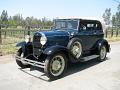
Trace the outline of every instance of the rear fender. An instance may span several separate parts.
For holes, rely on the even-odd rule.
[[[103,39],[102,39],[98,41],[96,45],[97,50],[101,50],[100,49],[102,45],[106,45],[107,51],[108,52],[110,52],[110,45],[109,45],[107,40]]]

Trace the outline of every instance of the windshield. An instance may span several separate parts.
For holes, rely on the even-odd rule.
[[[55,20],[54,23],[54,29],[58,29],[56,30],[60,29],[62,30],[71,29],[76,29],[77,31],[78,27],[78,20]]]

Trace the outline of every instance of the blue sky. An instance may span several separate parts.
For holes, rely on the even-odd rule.
[[[52,18],[61,17],[93,17],[102,18],[102,15],[106,8],[111,8],[112,10],[112,14],[114,14],[115,13],[117,9],[118,3],[117,3],[113,0],[0,0],[0,15],[3,10],[7,10],[8,12],[9,17],[10,15],[12,16],[16,14],[20,13],[24,16],[22,17],[33,16],[37,18],[41,18],[46,17],[52,19]]]

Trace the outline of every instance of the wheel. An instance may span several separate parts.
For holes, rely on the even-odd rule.
[[[106,59],[107,51],[106,46],[104,45],[102,45],[99,51],[99,55],[98,60],[100,61],[104,61]]]
[[[31,66],[30,65],[23,61],[22,62],[18,60],[17,59],[16,57],[16,62],[18,66],[20,66],[23,70],[23,68],[27,68]],[[24,57],[25,57],[23,51],[22,53],[22,48],[20,48],[17,52],[17,56]]]
[[[71,53],[75,59],[79,59],[81,56],[82,52],[82,48],[81,41],[77,38],[73,38],[68,44],[68,46],[67,46]]]
[[[45,69],[44,70],[47,76],[52,80],[57,79],[63,76],[65,71],[66,71],[67,67],[67,59],[65,55],[66,54],[61,53],[57,53],[57,54],[50,56],[47,57],[45,61]]]

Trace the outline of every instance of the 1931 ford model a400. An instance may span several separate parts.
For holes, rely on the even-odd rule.
[[[25,42],[18,43],[17,46],[21,46],[21,47],[18,51],[16,57],[16,61],[18,65],[22,68],[29,68],[31,65],[34,66],[41,68],[43,68],[47,76],[51,79],[55,79],[61,77],[64,73],[67,67],[68,62],[72,62],[73,63],[87,61],[92,59],[97,58],[97,60],[101,61],[105,60],[107,52],[111,51],[110,50],[110,46],[106,40],[104,39],[104,35],[101,23],[99,21],[95,20],[75,19],[58,19],[54,20],[54,27],[49,31],[37,31],[35,34],[34,32],[33,40],[31,41],[29,36],[26,38]]]

